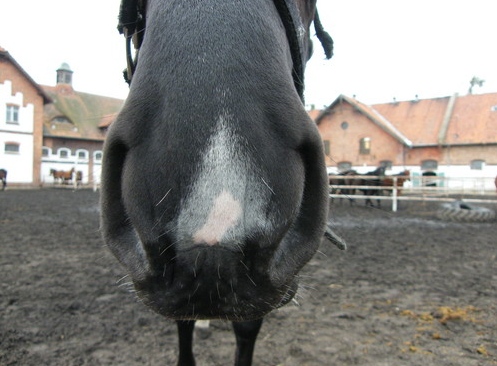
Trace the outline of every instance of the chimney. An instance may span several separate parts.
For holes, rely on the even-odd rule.
[[[57,71],[57,85],[62,84],[66,84],[72,86],[72,76],[73,72],[68,64],[64,62],[61,65],[56,71]]]

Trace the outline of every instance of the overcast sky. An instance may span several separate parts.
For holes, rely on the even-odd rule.
[[[410,99],[448,96],[456,92],[466,94],[473,75],[485,80],[483,87],[473,89],[478,93],[497,92],[497,0],[346,0],[318,0],[318,8],[323,25],[335,41],[335,54],[332,60],[326,62],[320,44],[315,40],[315,52],[306,69],[306,103],[321,107],[331,103],[340,94],[352,96],[368,104]],[[125,50],[124,39],[116,30],[119,0],[0,0],[0,43],[40,85],[55,85],[56,69],[66,61],[74,71],[73,86],[79,91],[120,98],[126,98],[128,88],[121,77],[125,64]]]

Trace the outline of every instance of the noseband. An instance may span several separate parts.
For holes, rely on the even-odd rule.
[[[286,31],[287,38],[289,43],[293,65],[292,75],[295,87],[302,101],[304,92],[304,75],[307,53],[304,49],[304,42],[305,30],[297,7],[294,0],[274,0],[275,6],[279,14]],[[146,22],[146,17],[145,12],[147,0],[122,0],[120,8],[118,29],[121,34],[124,34],[126,41],[126,51],[127,67],[124,73],[124,79],[130,85],[138,60],[139,50],[143,39]],[[331,58],[333,53],[333,40],[323,28],[316,9],[313,21],[317,37],[323,46],[327,60]],[[132,41],[136,52],[133,60],[131,49],[131,43]]]

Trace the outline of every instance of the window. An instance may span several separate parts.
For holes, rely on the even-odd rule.
[[[323,143],[324,145],[324,149],[325,155],[329,156],[330,154],[330,141],[328,140],[324,140]]]
[[[18,154],[20,151],[20,144],[15,142],[6,142],[5,145],[4,149],[5,153],[16,154]]]
[[[383,167],[388,170],[391,169],[392,169],[392,161],[388,160],[382,160],[384,161],[380,161],[380,166]]]
[[[80,160],[84,160],[88,159],[88,152],[85,150],[78,150],[77,153],[77,158]]]
[[[42,157],[49,157],[50,153],[50,148],[46,147],[43,147],[42,150]]]
[[[98,151],[94,152],[94,160],[97,161],[101,161],[102,159],[102,153],[101,151]]]
[[[341,172],[345,171],[353,169],[352,168],[352,164],[349,162],[341,162],[337,164],[338,171]]]
[[[57,123],[63,123],[61,124],[67,123],[71,123],[69,119],[67,117],[63,116],[58,116],[53,119],[53,121]]]
[[[341,128],[344,130],[345,130],[349,127],[349,123],[345,121],[344,120],[341,124]]]
[[[18,124],[19,122],[19,106],[15,105],[7,105],[6,110],[6,122],[12,124]]]
[[[66,84],[71,84],[72,82],[72,72],[71,72],[67,70],[57,70],[57,84],[61,83]]]
[[[477,160],[473,160],[470,162],[470,166],[471,170],[481,170],[483,169],[485,165],[485,161],[480,159],[475,159]]]
[[[360,154],[366,155],[371,153],[371,140],[369,137],[365,137],[360,140]]]
[[[437,170],[438,168],[438,162],[435,160],[423,160],[421,164],[421,170],[431,170],[429,171]]]
[[[69,158],[70,152],[70,150],[68,149],[64,149],[66,148],[62,149],[62,147],[60,150],[59,148],[58,154],[61,159],[65,159]]]

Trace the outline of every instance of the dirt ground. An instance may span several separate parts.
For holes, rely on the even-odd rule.
[[[356,207],[335,203],[330,217],[333,227],[350,245],[344,253],[326,242],[302,273],[302,288],[297,304],[289,305],[267,316],[257,343],[254,360],[255,365],[357,365],[380,366],[416,365],[459,366],[497,365],[497,224],[459,224],[439,221],[435,214],[439,204],[402,202],[399,212],[367,208],[360,202]],[[152,312],[139,303],[123,280],[124,272],[102,244],[98,230],[98,193],[89,190],[45,189],[41,190],[8,190],[0,193],[0,365],[175,365],[177,352],[176,326]],[[234,338],[229,324],[214,320],[207,332],[197,332],[195,350],[198,366],[233,364]]]

